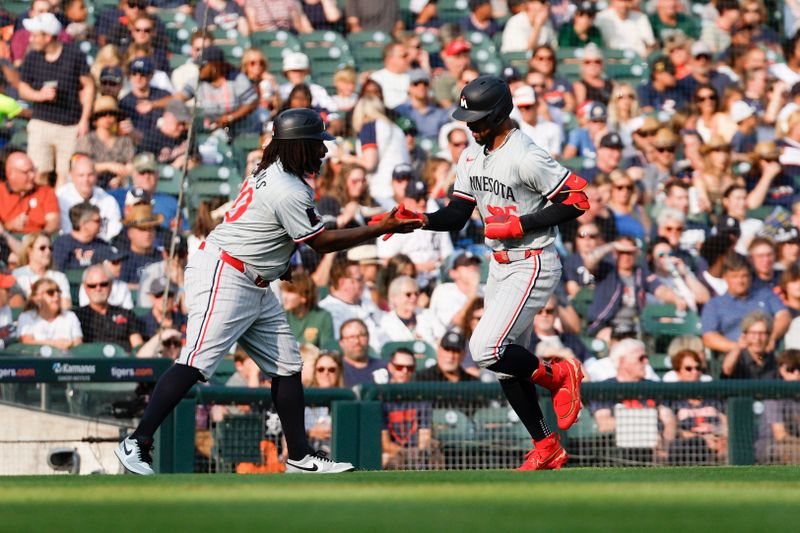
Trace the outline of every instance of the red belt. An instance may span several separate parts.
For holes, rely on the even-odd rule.
[[[542,252],[542,249],[528,249],[524,250],[502,250],[493,252],[494,259],[499,263],[505,264],[521,260],[527,259],[533,256],[538,255]]]
[[[219,250],[219,259],[225,263],[231,266],[240,272],[246,274],[245,264],[240,260],[230,255],[223,250]],[[258,275],[254,280],[255,285],[261,288],[264,288],[268,287],[270,282]],[[200,250],[204,250],[206,246],[206,242],[204,240],[199,247]]]

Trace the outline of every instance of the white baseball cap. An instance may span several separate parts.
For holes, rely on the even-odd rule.
[[[294,52],[286,55],[283,59],[283,72],[294,70],[309,70],[309,59],[307,55],[301,52]]]
[[[514,105],[518,106],[529,106],[535,104],[536,98],[533,88],[527,85],[524,85],[519,87],[514,91],[513,96],[513,101]]]
[[[742,100],[738,100],[731,105],[730,114],[734,122],[738,123],[754,115],[756,110],[746,102]]]
[[[48,12],[40,14],[33,18],[28,18],[23,20],[23,27],[30,32],[40,32],[55,36],[59,34],[62,29],[62,25],[55,16],[54,14]]]

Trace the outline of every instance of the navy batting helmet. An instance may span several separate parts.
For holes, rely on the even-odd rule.
[[[306,139],[325,140],[334,140],[333,136],[325,131],[325,124],[318,113],[308,108],[296,108],[284,111],[277,116],[273,123],[273,139],[286,140]]]
[[[508,84],[497,76],[483,75],[468,83],[461,91],[459,106],[452,114],[454,119],[469,123],[487,119],[492,127],[497,127],[509,116],[513,108],[512,96]]]

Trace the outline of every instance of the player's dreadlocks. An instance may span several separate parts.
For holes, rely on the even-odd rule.
[[[255,172],[257,174],[279,160],[285,171],[302,179],[306,173],[316,173],[320,171],[322,155],[321,141],[310,139],[299,139],[289,140],[273,139],[264,150],[261,161]]]

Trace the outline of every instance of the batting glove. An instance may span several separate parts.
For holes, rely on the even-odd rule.
[[[424,222],[424,218],[423,214],[409,210],[402,204],[399,205],[395,214],[396,218],[403,220],[419,220]],[[387,216],[392,212],[384,212],[372,217],[367,225],[377,225]],[[394,233],[388,233],[383,236],[384,241],[388,240]]]
[[[519,217],[512,215],[495,215],[485,218],[485,236],[490,239],[503,240],[513,238],[521,238],[524,234]]]

